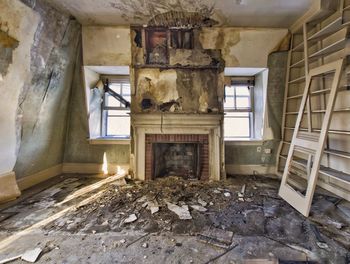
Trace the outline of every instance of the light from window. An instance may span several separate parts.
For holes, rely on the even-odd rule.
[[[251,96],[251,92],[252,88],[248,86],[225,86],[225,96],[224,109],[225,113],[224,122],[224,135],[225,139],[250,138],[251,136],[251,107],[252,103]]]
[[[129,110],[120,102],[115,98],[108,93],[105,93],[104,97],[103,116],[103,131],[104,136],[109,137],[113,137],[130,138],[130,121]],[[130,88],[130,83],[121,81],[119,82],[111,82],[108,87],[120,95],[126,100],[130,102],[131,97]]]

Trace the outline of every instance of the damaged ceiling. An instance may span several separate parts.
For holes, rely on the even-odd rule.
[[[155,23],[155,18],[157,21],[156,25],[161,25],[162,21],[158,19],[168,19],[169,15],[164,16],[160,15],[171,11],[175,14],[179,14],[180,18],[186,17],[185,22],[188,21],[189,14],[197,19],[202,19],[203,25],[207,25],[209,20],[209,25],[247,27],[262,27],[289,28],[311,5],[313,0],[222,0],[218,1],[210,0],[167,0],[163,1],[153,0],[102,0],[98,1],[92,0],[46,0],[55,6],[68,12],[74,16],[84,25],[126,25]],[[165,25],[170,24],[166,20]]]

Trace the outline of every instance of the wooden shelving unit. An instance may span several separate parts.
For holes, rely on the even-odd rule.
[[[305,82],[310,70],[342,58],[347,58],[349,54],[350,0],[340,0],[338,8],[333,10],[322,10],[305,20],[303,24],[292,32],[291,43],[288,59],[287,80],[285,86],[285,94],[282,125],[282,139],[277,160],[277,173],[282,176],[292,138],[298,113],[305,88]],[[339,142],[350,142],[350,121],[350,87],[350,64],[348,59],[346,67],[342,76],[342,82],[338,89],[338,93],[327,138],[327,143],[325,147],[319,174],[323,176],[320,186],[349,200],[350,194],[350,143],[339,144]],[[305,120],[300,131],[320,133],[320,125],[325,115],[325,109],[331,89],[330,82],[331,77],[325,74],[317,77],[317,82],[310,92],[309,106],[304,113]],[[299,165],[307,165],[307,159],[299,159]],[[344,193],[344,189],[349,191]]]

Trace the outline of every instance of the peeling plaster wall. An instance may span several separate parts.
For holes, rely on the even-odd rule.
[[[68,124],[68,133],[66,143],[64,159],[64,163],[92,163],[103,164],[103,156],[106,151],[108,163],[119,164],[125,164],[129,163],[130,153],[130,145],[93,145],[89,143],[89,129],[88,116],[84,91],[84,79],[82,75],[82,52],[80,48],[78,54],[78,58],[74,73],[74,79],[72,89],[69,112],[70,114]]]
[[[237,144],[226,142],[225,147],[225,161],[226,165],[260,165],[268,167],[272,167],[275,165],[277,152],[280,140],[281,140],[281,129],[283,106],[284,93],[288,52],[276,52],[269,55],[267,66],[269,70],[268,76],[267,97],[267,109],[269,117],[269,123],[274,135],[274,139],[258,142],[256,144],[252,143],[243,143]],[[264,149],[272,149],[272,153],[270,154],[265,153]],[[257,147],[261,147],[261,152],[257,152]]]
[[[221,49],[223,59],[225,60],[225,67],[250,67],[265,68],[267,65],[267,59],[269,54],[273,51],[279,48],[280,45],[284,38],[288,33],[288,29],[260,29],[238,28],[220,28],[215,27],[211,28],[203,28],[200,34],[200,41],[204,49]]]
[[[81,27],[79,23],[65,14],[60,12],[41,1],[23,1],[38,17],[38,24],[36,28],[29,56],[31,77],[24,84],[21,89],[17,104],[17,136],[18,155],[14,169],[18,179],[44,170],[62,163],[64,151],[64,145],[66,133],[66,127],[68,112],[68,105],[77,49],[81,39]]]
[[[6,173],[12,171],[17,158],[17,140],[16,135],[17,131],[16,126],[16,115],[20,94],[23,87],[31,79],[30,68],[31,58],[30,54],[33,43],[34,35],[39,23],[39,15],[30,8],[17,0],[0,0],[0,21],[3,23],[7,22],[10,36],[19,41],[18,47],[13,50],[12,59],[12,63],[10,63],[5,75],[0,79],[0,89],[1,93],[0,100],[1,109],[0,114],[0,121],[1,125],[0,134],[0,174]]]
[[[18,47],[13,50],[12,59],[7,71],[0,82],[0,89],[2,94],[0,101],[2,108],[0,115],[1,124],[0,135],[0,174],[15,170],[17,179],[19,179],[62,163],[63,158],[69,96],[76,51],[80,38],[81,32],[79,23],[40,0],[35,1],[23,0],[0,0],[0,10],[5,11],[0,13],[0,21],[8,25],[9,34],[18,41]]]
[[[83,28],[83,35],[84,65],[91,66],[123,66],[130,65],[131,61],[130,29],[127,27],[102,27],[88,26]]]

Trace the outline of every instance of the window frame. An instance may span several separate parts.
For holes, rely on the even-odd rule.
[[[102,98],[101,109],[101,137],[104,138],[126,139],[130,139],[131,135],[118,135],[112,135],[108,134],[108,121],[109,117],[126,117],[128,116],[130,120],[130,114],[124,115],[126,114],[122,114],[118,115],[114,114],[109,115],[107,111],[119,110],[126,111],[130,110],[129,108],[121,106],[109,106],[106,104],[108,99],[106,98],[110,97],[114,98],[113,96],[108,93],[105,90]],[[113,85],[115,83],[121,84],[120,90],[121,89],[120,95],[122,96],[126,96],[123,94],[123,84],[128,84],[130,87],[130,80],[129,76],[102,76],[103,81],[105,82],[108,78],[109,82],[109,85]],[[125,95],[131,97],[131,86],[130,89],[130,93]],[[119,101],[120,105],[122,104]]]
[[[234,119],[235,118],[248,118],[249,120],[249,136],[229,137],[225,136],[225,130],[224,133],[224,141],[230,141],[247,140],[254,139],[255,134],[254,129],[254,85],[247,82],[247,84],[237,84],[231,83],[231,85],[225,85],[225,95],[223,107],[224,113],[225,113],[224,117],[224,121],[225,123],[225,119],[230,118]],[[248,108],[238,108],[237,105],[237,98],[246,98],[248,97],[249,99],[250,107]],[[236,87],[248,87],[249,92],[249,96],[248,96],[237,95]],[[233,108],[229,108],[225,107],[226,98],[234,98],[234,106]],[[249,117],[244,117],[234,116],[230,117],[229,115],[226,115],[230,113],[247,113]],[[226,95],[226,91],[227,87],[233,87],[234,89],[234,95]]]

